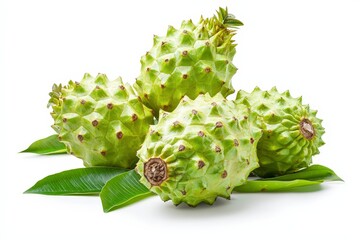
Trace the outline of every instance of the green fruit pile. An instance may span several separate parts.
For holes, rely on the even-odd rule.
[[[183,202],[191,206],[195,206],[202,202],[212,204],[218,196],[229,199],[234,188],[245,183],[251,173],[261,177],[272,177],[291,173],[307,167],[312,163],[312,156],[319,153],[319,147],[324,144],[322,137],[324,129],[314,110],[303,104],[301,98],[292,98],[289,92],[280,93],[274,88],[266,92],[257,87],[250,93],[239,90],[234,101],[225,98],[234,92],[231,81],[237,70],[233,62],[235,51],[234,37],[236,27],[243,24],[221,7],[213,18],[201,18],[197,25],[190,20],[183,22],[178,30],[170,25],[165,36],[155,36],[153,46],[141,59],[140,73],[133,87],[128,84],[124,84],[120,78],[110,82],[104,74],[93,77],[88,74],[79,82],[70,81],[66,86],[54,85],[49,104],[52,108],[53,126],[58,135],[59,140],[65,144],[68,152],[81,159],[86,167],[99,166],[108,166],[135,169],[140,176],[140,182],[153,192],[159,195],[163,201],[171,200],[177,205]]]

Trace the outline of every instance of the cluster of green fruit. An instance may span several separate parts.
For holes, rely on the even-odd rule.
[[[88,74],[79,82],[70,81],[67,86],[54,85],[49,104],[53,110],[51,114],[54,120],[53,127],[58,134],[59,140],[65,144],[69,153],[83,160],[85,167],[102,166],[120,167],[130,169],[134,168],[141,177],[140,182],[157,194],[165,201],[172,199],[174,204],[184,203],[194,207],[201,202],[212,204],[217,197],[229,198],[234,188],[245,183],[250,174],[265,177],[277,176],[293,172],[311,165],[313,155],[319,153],[318,148],[325,143],[320,139],[324,131],[320,121],[316,116],[316,111],[310,110],[309,105],[303,105],[300,97],[296,99],[290,96],[289,92],[279,93],[276,88],[266,91],[256,88],[250,93],[241,90],[237,92],[236,100],[227,100],[226,97],[235,92],[230,81],[237,70],[232,61],[236,51],[233,38],[236,27],[243,24],[221,7],[215,17],[205,19],[201,18],[197,25],[190,21],[184,21],[179,29],[169,26],[165,37],[154,36],[154,45],[141,59],[141,72],[134,85],[124,84],[120,78],[110,82],[104,73],[94,77]]]

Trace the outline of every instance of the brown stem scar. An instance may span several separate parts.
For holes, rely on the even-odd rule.
[[[145,177],[149,183],[153,186],[159,186],[162,182],[166,180],[168,176],[167,167],[166,163],[160,158],[150,158],[144,165],[144,173]]]
[[[300,129],[301,133],[306,139],[311,140],[315,135],[315,130],[310,120],[304,118],[300,123]]]

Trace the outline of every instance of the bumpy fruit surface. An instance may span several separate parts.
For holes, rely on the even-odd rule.
[[[233,188],[244,183],[252,170],[259,166],[256,154],[256,145],[261,136],[261,130],[253,124],[253,115],[249,115],[248,108],[236,109],[233,101],[227,101],[220,93],[213,97],[208,94],[200,95],[193,101],[186,96],[172,113],[160,112],[160,118],[157,125],[151,126],[150,131],[138,153],[139,160],[136,169],[141,176],[140,181],[152,191],[158,194],[163,201],[172,200],[175,206],[183,202],[191,206],[197,206],[201,201],[211,205],[218,196],[229,199]]]
[[[153,46],[141,59],[141,72],[134,86],[139,95],[146,106],[154,110],[157,116],[160,109],[170,112],[176,108],[181,98],[186,95],[194,100],[199,94],[209,93],[212,97],[219,92],[226,97],[234,92],[231,82],[232,76],[236,73],[237,69],[232,62],[235,52],[235,46],[233,38],[236,31],[229,29],[243,24],[237,20],[232,15],[228,14],[227,9],[220,8],[218,15],[207,19],[201,19],[198,25],[194,25],[191,20],[183,21],[181,26],[178,30],[170,26],[165,37],[154,36],[154,41]]]
[[[277,176],[296,171],[302,168],[307,167],[312,163],[312,156],[319,153],[318,148],[324,144],[321,137],[324,133],[324,129],[321,124],[323,121],[316,117],[317,111],[311,110],[308,105],[302,105],[302,98],[293,98],[288,91],[280,94],[275,87],[268,91],[263,91],[256,87],[251,94],[241,90],[237,93],[236,104],[240,106],[245,105],[258,115],[263,133],[262,137],[257,145],[260,167],[254,171],[258,176],[265,177]]]
[[[114,166],[126,168],[134,167],[137,161],[136,153],[143,141],[154,118],[150,109],[146,108],[139,100],[130,86],[122,82],[121,78],[111,81],[103,74],[93,77],[86,73],[80,82],[76,82],[70,81],[67,86],[54,85],[53,90],[50,94],[51,98],[48,105],[54,110],[51,114],[54,120],[53,128],[59,135],[59,140],[66,145],[68,152],[83,160],[85,166]]]

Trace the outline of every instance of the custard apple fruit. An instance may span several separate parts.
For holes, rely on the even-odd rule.
[[[154,121],[152,111],[143,105],[135,94],[131,86],[122,82],[121,77],[111,82],[104,74],[100,74],[94,77],[86,73],[80,82],[76,82],[70,81],[67,86],[57,85],[53,85],[53,90],[50,94],[49,106],[51,106],[53,111],[51,114],[54,120],[53,128],[59,134],[59,140],[65,144],[68,152],[83,160],[84,166],[113,166],[125,168],[130,168],[134,167],[137,161],[136,153],[143,141],[150,126]]]
[[[136,169],[141,176],[140,181],[153,192],[159,195],[163,201],[172,200],[175,206],[183,202],[191,206],[195,206],[202,202],[213,204],[217,197],[229,198],[234,187],[244,184],[252,171],[259,166],[256,151],[256,146],[262,134],[260,129],[255,124],[254,115],[250,114],[247,108],[236,109],[233,101],[228,101],[219,93],[213,97],[208,94],[198,96],[194,101],[185,96],[176,109],[171,114],[160,110],[160,117],[157,125],[151,126],[150,131],[146,137],[144,143],[138,153],[139,160]]]
[[[186,95],[193,100],[200,94],[209,93],[211,97],[220,92],[225,97],[234,92],[231,81],[232,76],[236,73],[237,69],[232,62],[235,52],[235,46],[233,38],[235,34],[234,28],[243,24],[238,20],[236,20],[234,16],[228,13],[227,9],[220,8],[215,17],[205,19],[201,18],[199,23],[196,26],[191,20],[183,21],[179,29],[169,26],[166,36],[154,36],[154,41],[153,46],[145,55],[141,57],[141,71],[134,85],[135,88],[144,104],[148,107],[154,110],[157,116],[160,109],[170,112],[174,110],[182,98]]]
[[[325,144],[321,137],[324,133],[324,129],[322,126],[322,120],[316,117],[317,111],[311,110],[308,105],[302,105],[302,98],[293,98],[288,91],[280,94],[275,87],[268,91],[263,91],[257,87],[250,93],[241,90],[237,93],[236,104],[240,107],[246,106],[258,116],[263,131],[263,135],[257,146],[260,167],[253,172],[261,177],[271,177],[293,172],[309,166],[312,162],[312,156],[319,153],[319,147]]]

